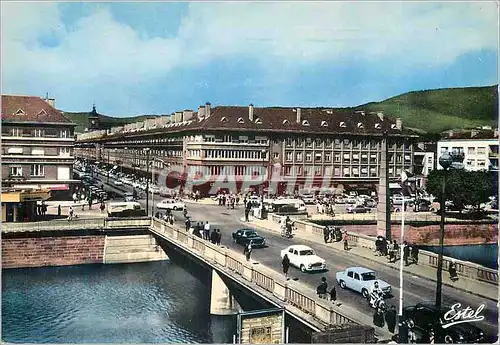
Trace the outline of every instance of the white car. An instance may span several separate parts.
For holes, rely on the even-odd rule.
[[[342,289],[346,289],[347,288],[355,291],[361,293],[363,297],[368,298],[371,289],[375,281],[377,281],[385,296],[391,294],[391,286],[386,282],[377,278],[374,271],[363,267],[350,267],[343,271],[336,272],[336,280]]]
[[[171,210],[182,210],[186,208],[185,203],[182,202],[178,200],[170,199],[167,199],[163,200],[157,204],[156,203],[156,208],[162,210],[170,209]]]
[[[314,250],[308,246],[302,245],[292,245],[281,251],[281,258],[283,258],[285,254],[287,254],[291,265],[299,268],[302,272],[317,271],[321,271],[326,269],[326,261],[315,254]]]

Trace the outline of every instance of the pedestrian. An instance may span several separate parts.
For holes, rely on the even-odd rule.
[[[287,254],[285,254],[282,261],[282,266],[283,272],[287,280],[289,279],[288,276],[288,272],[290,265],[290,260]]]
[[[450,279],[454,282],[458,281],[459,278],[458,277],[455,260],[453,260],[449,265],[449,270]]]
[[[209,240],[210,238],[210,223],[207,221],[204,226],[204,238],[205,240]]]
[[[389,332],[390,332],[393,334],[395,333],[396,319],[396,309],[394,305],[392,305],[389,310],[385,313],[385,320],[387,324]]]
[[[385,324],[384,317],[383,313],[381,308],[376,308],[376,310],[373,316],[373,324],[378,327],[384,327]]]
[[[250,211],[248,207],[246,207],[245,210],[245,222],[249,222],[249,215]]]
[[[69,207],[68,216],[68,221],[71,221],[73,218],[74,212],[72,206]]]
[[[101,214],[104,212],[105,206],[104,202],[101,202],[100,207]]]
[[[213,229],[211,233],[210,234],[210,241],[212,244],[216,244],[217,242],[217,233],[216,229]]]
[[[336,289],[335,285],[333,285],[331,290],[330,291],[330,301],[333,303],[335,303],[337,299],[336,293]]]
[[[88,202],[89,206],[89,210],[91,210],[92,205],[93,201],[92,197],[89,197]]]
[[[344,231],[343,238],[344,246],[344,250],[348,250],[348,236],[347,231]]]
[[[325,226],[323,230],[324,242],[325,244],[328,243],[330,233],[328,227],[329,226]]]
[[[252,250],[252,246],[251,243],[249,243],[245,246],[244,250],[244,254],[246,258],[247,261],[250,261],[251,254]]]
[[[408,261],[410,253],[410,248],[409,244],[405,241],[404,240],[403,247],[403,259],[406,267],[407,266],[409,265]]]
[[[81,210],[84,211],[85,204],[85,200],[82,199],[81,204]]]
[[[410,319],[408,322],[408,343],[412,344],[416,343],[416,335],[414,327],[415,327],[414,321]]]
[[[171,215],[170,213],[169,218],[170,225],[173,225],[174,223],[174,217],[172,213]]]
[[[189,230],[191,226],[191,222],[189,218],[186,218],[185,222],[185,226],[186,232],[189,231]]]
[[[419,249],[417,245],[413,244],[411,248],[411,254],[413,262],[413,263],[417,265],[418,263],[418,259]]]
[[[76,191],[74,194],[73,192],[72,198],[74,203],[76,203],[78,199]]]
[[[321,279],[321,283],[318,285],[317,290],[318,297],[323,299],[324,298],[325,298],[327,293],[328,285],[326,281],[326,277],[322,277]]]
[[[221,239],[222,235],[221,234],[220,229],[217,229],[217,236],[216,243],[219,247],[221,244]]]
[[[61,205],[59,203],[58,208],[58,212],[57,210],[58,214],[58,217],[60,217],[62,213]]]

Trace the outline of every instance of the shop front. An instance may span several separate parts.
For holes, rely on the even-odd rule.
[[[1,200],[2,204],[2,222],[28,222],[36,220],[36,210],[37,202],[48,200],[51,196],[50,190],[45,189],[41,190],[19,189],[11,189],[9,190],[2,190]]]

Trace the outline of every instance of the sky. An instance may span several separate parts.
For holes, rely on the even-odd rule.
[[[48,96],[56,99],[56,107],[65,111],[90,111],[94,102],[99,113],[114,116],[130,116],[144,114],[166,114],[185,109],[196,109],[207,102],[215,105],[296,106],[354,106],[387,98],[411,91],[453,87],[498,85],[498,4],[494,2],[282,2],[101,2],[15,2],[1,1],[1,94]]]

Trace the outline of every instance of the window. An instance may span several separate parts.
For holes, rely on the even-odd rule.
[[[340,168],[336,167],[334,169],[334,176],[340,176]]]
[[[484,160],[477,160],[477,167],[480,168],[484,168],[486,165],[486,161]]]
[[[474,155],[475,153],[475,149],[476,151],[475,147],[468,147],[468,151],[466,152],[470,155]]]
[[[239,139],[240,143],[248,143],[248,136],[239,136]]]
[[[325,142],[325,147],[327,148],[331,148],[332,146],[332,141],[330,139],[326,139]]]
[[[23,130],[20,128],[11,128],[10,131],[10,135],[15,137],[19,137],[23,136]]]
[[[206,135],[205,138],[205,142],[215,142],[215,135]]]
[[[325,162],[331,162],[331,153],[325,153]]]
[[[359,123],[361,122],[357,123],[357,128],[361,128],[360,129],[364,128],[364,127],[363,123]]]
[[[343,176],[346,177],[350,177],[350,168],[347,167],[343,169]]]
[[[36,176],[40,177],[44,176],[44,166],[39,164],[36,164],[31,166],[31,176]]]
[[[59,156],[70,156],[71,154],[71,149],[68,147],[60,147],[59,150]],[[197,152],[195,151],[191,151],[191,155],[194,156],[196,155],[192,152]]]
[[[8,148],[7,151],[8,154],[13,154],[22,155],[23,153],[23,148],[21,147],[10,147],[12,148]]]
[[[61,130],[60,133],[60,138],[68,138],[69,136],[69,131],[67,130]]]
[[[430,164],[434,163],[433,162],[433,158],[432,157],[428,157],[427,159],[427,163]]]
[[[339,126],[342,128],[345,128],[346,127],[346,123],[344,122],[340,122]]]
[[[57,169],[57,180],[69,180],[70,178],[70,167],[64,166],[58,166]]]
[[[18,109],[14,114],[15,115],[24,115],[25,114],[23,110],[22,109]]]
[[[485,154],[486,152],[486,148],[484,147],[478,147],[477,150],[477,154],[480,155]]]
[[[466,161],[466,165],[471,167],[475,166],[475,160],[473,159],[469,159]]]
[[[311,148],[312,146],[312,140],[311,138],[307,138],[306,141],[306,147]]]
[[[296,161],[298,162],[302,162],[303,158],[303,153],[301,152],[297,152],[296,155]]]
[[[228,122],[228,119],[226,117],[222,117],[220,121],[223,122]]]
[[[31,153],[31,155],[38,155],[42,156],[45,155],[45,151],[44,148],[32,148]]]
[[[320,139],[316,139],[315,142],[315,147],[317,148],[321,148],[323,145],[323,141]]]
[[[238,123],[243,124],[244,122],[243,118],[239,117],[241,118],[238,118]]]
[[[274,159],[279,159],[279,153],[277,152],[276,151],[273,155]]]
[[[321,126],[324,127],[328,127],[328,123],[325,121],[321,121]]]
[[[340,153],[335,153],[335,162],[339,162],[341,161],[341,157]]]
[[[261,119],[257,117],[255,121],[256,124],[262,124],[262,120]]]
[[[311,162],[312,160],[312,153],[310,152],[306,152],[306,162]]]
[[[45,110],[43,109],[36,115],[39,116],[47,116],[47,114]]]
[[[314,171],[314,175],[317,176],[321,176],[321,166],[315,166]]]
[[[322,154],[320,153],[316,153],[315,156],[315,162],[321,162],[322,160]]]
[[[299,138],[297,138],[296,141],[296,146],[298,147],[302,147],[303,145],[303,139]]]
[[[22,176],[22,167],[18,166],[11,166],[10,169],[10,175],[18,177],[18,176]]]
[[[381,124],[380,123],[376,123],[374,127],[376,128],[374,129],[381,129]]]
[[[292,147],[293,145],[293,139],[291,138],[286,138],[285,142],[285,146],[288,147]]]
[[[372,177],[376,177],[377,175],[377,171],[375,167],[371,167],[370,170],[370,176]]]
[[[448,151],[448,147],[441,147],[441,151],[439,152],[443,153],[447,151]]]
[[[348,277],[353,278],[353,272],[352,271],[348,271]]]
[[[349,148],[351,144],[349,139],[344,139],[343,146],[344,144],[344,148]]]
[[[282,124],[284,125],[289,124],[289,122],[286,118],[285,120],[283,120]]]
[[[307,120],[303,120],[302,123],[303,126],[310,126],[310,124]]]
[[[291,152],[286,152],[286,161],[291,162],[293,159],[293,153]]]

